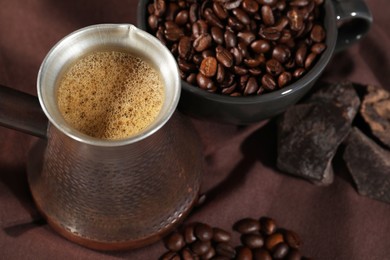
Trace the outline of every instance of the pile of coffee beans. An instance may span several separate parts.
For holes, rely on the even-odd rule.
[[[261,217],[260,219],[244,218],[238,221],[233,225],[233,229],[239,233],[241,244],[237,246],[233,246],[231,242],[232,233],[217,227],[212,227],[207,224],[198,222],[189,224],[179,231],[174,232],[165,239],[165,245],[168,251],[159,258],[162,260],[171,260],[212,259],[234,259],[243,260],[258,259],[262,260],[281,259],[288,259],[292,260],[303,259],[310,259],[303,256],[300,250],[302,244],[302,240],[296,232],[282,228],[277,227],[275,220],[268,217]]]
[[[148,13],[147,18],[148,30],[170,49],[177,60],[180,70],[181,78],[190,84],[210,92],[234,96],[260,95],[283,87],[297,80],[307,72],[326,48],[325,42],[326,32],[323,26],[322,6],[325,0],[197,0],[152,0],[147,7]]]

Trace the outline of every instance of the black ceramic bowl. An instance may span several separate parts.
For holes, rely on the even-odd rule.
[[[178,108],[181,111],[196,117],[221,122],[241,125],[242,124],[249,124],[273,117],[283,112],[290,106],[297,102],[310,90],[317,80],[330,60],[335,49],[337,37],[337,31],[335,10],[330,0],[325,0],[324,7],[324,26],[327,32],[326,42],[327,48],[321,55],[314,65],[303,77],[291,84],[282,88],[279,90],[257,96],[248,96],[232,97],[214,93],[210,93],[197,87],[193,86],[182,80],[182,90]],[[140,0],[138,5],[137,20],[137,26],[141,29],[148,31],[147,22],[147,5],[150,0]]]

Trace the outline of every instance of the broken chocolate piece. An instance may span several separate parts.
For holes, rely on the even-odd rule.
[[[365,121],[369,126],[373,135],[381,141],[385,145],[390,148],[390,93],[382,88],[369,85],[367,88],[367,93],[364,97],[360,111],[361,114]]]
[[[306,102],[331,102],[335,106],[342,108],[345,114],[344,116],[352,122],[356,115],[360,104],[360,100],[358,95],[354,86],[351,82],[342,82],[344,83],[333,84],[327,83],[323,83],[323,86],[318,90],[312,94]]]
[[[333,182],[332,160],[340,144],[347,136],[351,128],[351,124],[360,104],[359,99],[352,85],[353,84],[337,84],[333,85],[325,84],[320,91],[314,93],[305,103],[296,105],[291,107],[284,113],[280,119],[278,127],[278,150],[277,167],[281,170],[294,175],[302,177],[309,180],[318,185],[327,185]],[[350,100],[348,102],[344,101],[346,97]]]
[[[390,152],[384,149],[366,136],[357,128],[353,128],[349,136],[346,141],[346,146],[343,157],[355,183],[359,194],[375,199],[389,203],[390,203]]]

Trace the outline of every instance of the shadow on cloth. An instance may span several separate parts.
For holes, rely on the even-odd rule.
[[[218,198],[223,198],[225,193],[231,192],[242,184],[245,180],[246,175],[249,173],[255,163],[259,161],[266,166],[272,168],[276,169],[276,142],[277,138],[276,123],[274,120],[270,120],[267,124],[256,130],[245,139],[241,145],[240,149],[243,155],[242,159],[227,176],[226,178],[221,181],[215,186],[204,193],[206,197],[205,202],[198,206],[203,206],[212,201],[215,202]]]

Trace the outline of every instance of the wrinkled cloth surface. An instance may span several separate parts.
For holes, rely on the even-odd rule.
[[[318,187],[304,180],[287,175],[276,169],[276,141],[275,124],[266,121],[248,126],[228,125],[189,117],[202,142],[206,166],[202,181],[202,191],[208,195],[206,201],[187,218],[186,222],[202,221],[229,230],[236,220],[245,217],[271,216],[280,226],[296,231],[304,241],[302,253],[315,259],[388,259],[390,255],[390,205],[359,195],[343,162],[339,159],[334,161],[335,175],[334,183],[326,187]],[[136,23],[136,0],[115,1],[101,0],[59,1],[37,0],[19,0],[9,1],[1,0],[0,5],[0,83],[36,96],[36,78],[40,64],[47,53],[56,42],[73,31],[86,26],[99,23]],[[161,241],[137,250],[117,252],[101,252],[88,249],[68,241],[57,234],[49,227],[36,210],[27,184],[26,169],[28,151],[37,138],[0,126],[0,259],[156,259],[166,251]],[[347,50],[335,55],[320,79],[333,82],[348,80],[358,83],[380,85],[390,90],[390,25],[388,0],[366,0],[374,18],[374,22],[368,35]],[[233,240],[239,242],[236,234]]]

